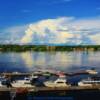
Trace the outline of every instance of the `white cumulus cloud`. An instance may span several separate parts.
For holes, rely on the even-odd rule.
[[[99,40],[100,34],[100,17],[90,18],[79,19],[72,17],[58,17],[60,18],[51,19],[47,19],[41,20],[37,22],[33,23],[31,23],[28,25],[22,25],[8,28],[1,32],[4,34],[4,39],[0,40],[1,44],[3,42],[12,43],[29,44],[27,43],[34,44],[62,44],[71,45],[88,44],[100,44],[100,38]],[[3,39],[3,35],[2,36]]]
[[[67,24],[71,23],[69,22],[71,21],[75,18],[71,17],[69,18],[67,17],[61,17],[63,18],[51,19],[43,20],[36,23],[30,24],[29,27],[25,32],[26,33],[24,37],[21,39],[21,43],[29,43],[33,42],[48,43],[56,43],[54,44],[63,43],[67,43],[65,42],[69,40],[66,39],[73,38],[74,36],[74,35],[68,31],[64,31],[69,29],[68,28],[66,25]],[[40,39],[43,38],[42,40]],[[36,41],[39,40],[41,41]]]
[[[99,18],[83,19],[78,19],[78,20],[73,17],[59,17],[61,18],[51,19],[42,20],[36,23],[30,24],[28,29],[25,32],[25,34],[21,40],[21,43],[39,43],[56,44],[89,44],[89,43],[91,44],[96,43],[100,44],[100,41],[95,39],[96,38],[96,35],[94,34],[99,34],[96,32],[100,31],[99,29],[100,25],[100,20]],[[95,38],[93,38],[94,36]]]

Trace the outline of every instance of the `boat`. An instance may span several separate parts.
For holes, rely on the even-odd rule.
[[[86,78],[88,79],[84,79],[79,82],[78,81],[78,86],[92,86],[90,87],[95,86],[96,86],[100,85],[100,78]]]
[[[31,76],[30,77],[26,77],[22,80],[17,80],[12,83],[12,87],[35,87],[34,83],[37,81],[38,77],[39,76],[35,73],[36,74],[31,74]]]
[[[16,80],[12,82],[11,82],[4,78],[5,79],[0,80],[0,87],[15,87],[13,88],[22,87],[28,87],[26,88],[30,87],[34,87],[35,86],[31,84],[31,82],[30,78],[26,77],[22,80]]]
[[[86,70],[86,72],[93,75],[98,74],[98,72],[94,69],[89,69],[91,70]]]
[[[12,84],[12,87],[33,87],[35,86],[31,84],[31,78],[30,77],[26,77],[22,80],[17,80],[10,84]]]
[[[44,85],[47,87],[68,87],[72,85],[68,84],[65,77],[61,76],[62,77],[58,77],[55,81],[48,81],[44,82]]]

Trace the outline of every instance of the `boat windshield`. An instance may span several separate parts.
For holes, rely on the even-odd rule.
[[[60,81],[56,82],[60,84],[65,83],[61,81]]]

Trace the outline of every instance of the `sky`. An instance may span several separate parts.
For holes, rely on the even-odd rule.
[[[100,34],[100,0],[0,0],[0,44],[45,44],[50,45],[48,44],[59,45],[100,45],[100,38],[99,40]]]

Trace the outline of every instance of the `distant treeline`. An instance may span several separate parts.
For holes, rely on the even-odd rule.
[[[40,45],[0,45],[0,51],[3,52],[7,52],[12,51],[16,52],[27,51],[72,51],[76,50],[77,51],[81,51],[85,50],[86,51],[90,50],[93,51],[99,51],[100,49],[100,45],[85,45],[71,46],[54,46]]]

